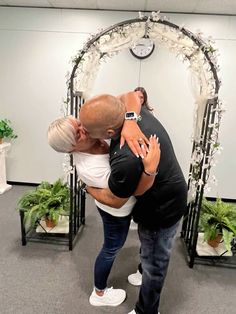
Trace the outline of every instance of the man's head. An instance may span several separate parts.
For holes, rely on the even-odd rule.
[[[89,149],[95,144],[95,140],[90,138],[83,129],[81,124],[79,120],[71,116],[68,116],[63,118],[59,118],[52,122],[49,126],[47,134],[48,138],[48,142],[51,147],[58,152],[62,152],[67,153],[78,151],[83,152],[89,152]]]
[[[85,102],[81,108],[80,113],[80,120],[84,128],[91,138],[100,138],[107,139],[112,137],[118,133],[121,129],[124,122],[125,108],[123,103],[117,98],[111,95],[105,94],[96,96]]]

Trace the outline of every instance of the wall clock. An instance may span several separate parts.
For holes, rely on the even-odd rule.
[[[153,41],[148,37],[143,37],[137,41],[134,47],[131,48],[130,51],[133,56],[139,59],[144,59],[150,56],[153,52],[155,48],[155,45]]]

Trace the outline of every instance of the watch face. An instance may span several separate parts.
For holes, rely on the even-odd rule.
[[[126,114],[126,118],[133,118],[135,116],[133,112],[127,112]]]
[[[125,115],[125,119],[128,120],[137,120],[138,118],[137,114],[134,112],[126,112]]]
[[[153,42],[150,38],[144,37],[140,39],[133,48],[130,49],[131,53],[136,57],[140,59],[142,59],[146,58],[150,56],[154,50],[155,46]]]

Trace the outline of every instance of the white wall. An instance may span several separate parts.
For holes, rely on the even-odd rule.
[[[12,147],[7,159],[7,178],[12,181],[29,182],[39,182],[43,180],[53,181],[63,173],[61,165],[63,156],[56,153],[47,145],[46,132],[49,123],[59,115],[63,97],[66,93],[65,74],[71,68],[69,60],[83,44],[91,34],[124,20],[137,17],[137,13],[65,10],[0,8],[0,118],[10,118],[19,137],[12,143]],[[190,138],[192,131],[193,101],[189,86],[187,65],[182,63],[163,47],[157,47],[151,57],[142,61],[137,60],[127,51],[123,51],[102,66],[95,83],[94,94],[105,92],[116,94],[132,89],[138,85],[145,86],[148,92],[150,103],[154,108],[159,118],[170,134],[180,163],[186,177],[188,173],[191,148]],[[235,114],[234,103],[234,77],[236,65],[234,59],[236,52],[236,18],[219,16],[169,14],[170,20],[179,25],[185,24],[188,29],[194,32],[198,29],[202,30],[206,36],[211,35],[216,41],[216,45],[221,51],[220,61],[223,84],[221,91],[221,98],[226,102],[227,110],[222,122],[221,133],[221,142],[224,148],[223,154],[218,158],[219,163],[212,172],[218,177],[218,186],[209,193],[210,196],[219,196],[227,198],[236,198],[236,192],[234,188],[234,178],[236,174],[236,162],[234,157],[236,148],[236,141],[234,137],[236,127],[234,121]]]

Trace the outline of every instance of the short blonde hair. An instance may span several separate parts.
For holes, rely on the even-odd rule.
[[[58,152],[68,153],[72,151],[76,145],[77,137],[77,132],[75,128],[71,122],[73,122],[70,120],[76,119],[71,116],[66,116],[68,117],[59,118],[52,122],[49,126],[47,134],[48,140],[49,145],[55,150]]]

